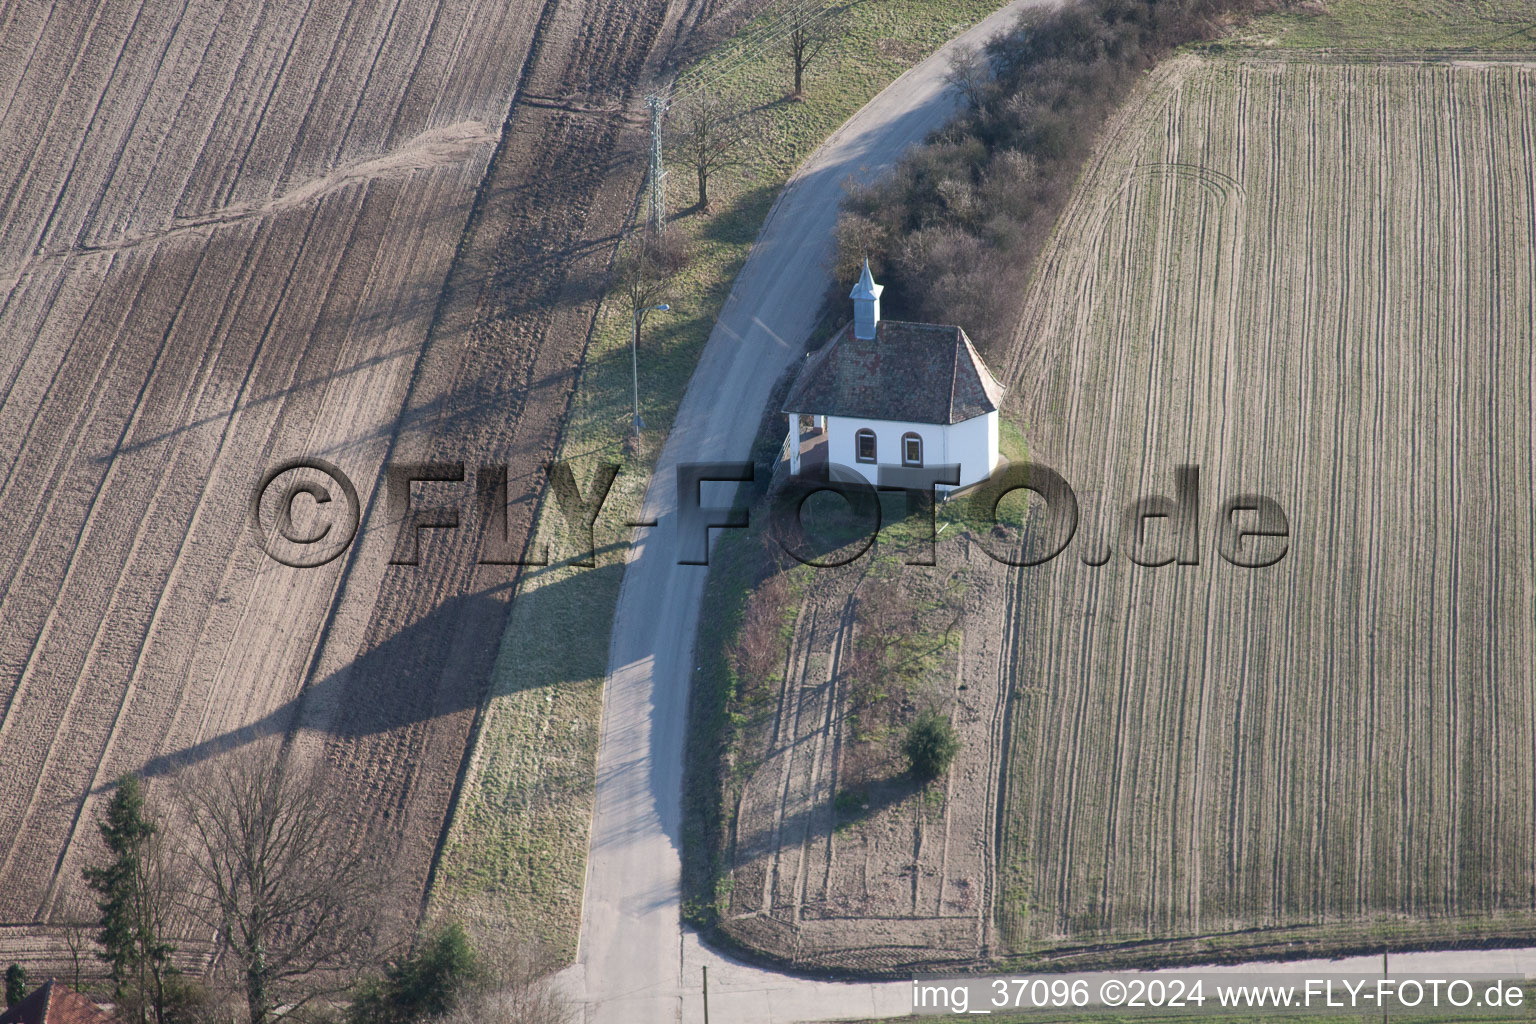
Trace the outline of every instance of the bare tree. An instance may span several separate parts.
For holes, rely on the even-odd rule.
[[[626,300],[631,317],[631,350],[633,434],[626,439],[627,446],[640,444],[644,427],[641,410],[638,353],[642,323],[650,312],[669,308],[661,300],[667,295],[674,277],[688,262],[687,240],[679,233],[667,227],[655,228],[648,225],[631,233],[622,242],[614,264],[615,286]]]
[[[73,923],[64,926],[63,939],[70,956],[72,968],[72,976],[71,987],[77,991],[81,990],[81,957],[90,947],[93,941],[88,926],[80,923]]]
[[[148,803],[141,779],[130,773],[119,778],[98,825],[107,855],[103,863],[86,866],[82,876],[98,897],[100,929],[94,938],[101,948],[97,956],[110,968],[114,1000],[139,1024],[163,1024],[174,1008],[178,972],[171,960],[176,948],[168,939],[175,895],[182,889],[171,868],[166,834],[156,809]]]
[[[794,13],[785,41],[786,52],[790,59],[793,75],[792,97],[798,98],[802,95],[804,72],[823,55],[828,45],[842,33],[843,25],[827,8],[819,6],[812,6]]]
[[[177,859],[171,849],[171,838],[164,829],[158,829],[149,844],[152,852],[144,869],[144,890],[151,895],[144,909],[145,934],[155,936],[159,948],[150,952],[164,951],[164,956],[145,956],[140,968],[143,979],[139,992],[154,1020],[161,1023],[178,1016],[178,1009],[186,1000],[188,991],[179,971],[170,960],[175,947],[164,938],[172,933],[179,894],[185,889],[185,881],[176,863]]]
[[[642,316],[647,309],[660,303],[667,297],[673,278],[686,266],[688,259],[687,243],[681,234],[670,228],[657,229],[646,226],[635,229],[621,242],[613,269],[614,284],[624,298],[628,311],[635,316]]]
[[[983,107],[993,81],[992,68],[984,52],[976,46],[959,46],[951,58],[944,80],[959,90],[973,109]]]
[[[216,931],[220,961],[233,971],[251,1024],[271,1024],[302,1011],[313,999],[345,990],[374,959],[379,945],[380,901],[390,887],[360,849],[349,843],[342,827],[347,809],[317,774],[287,765],[278,755],[247,748],[203,766],[183,779],[177,795],[189,838],[192,910]]]
[[[708,188],[710,177],[717,171],[740,162],[739,154],[742,144],[752,129],[754,120],[749,113],[729,103],[718,94],[710,91],[701,91],[673,107],[671,124],[672,148],[695,173],[697,185],[699,210],[707,212],[710,207]]]

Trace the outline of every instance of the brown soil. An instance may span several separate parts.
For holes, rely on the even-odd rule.
[[[1006,695],[1003,653],[1012,642],[1008,622],[981,612],[1011,605],[1017,583],[967,538],[939,544],[938,567],[904,566],[887,553],[875,567],[880,548],[843,570],[816,570],[797,610],[769,707],[744,733],[736,756],[743,769],[729,849],[731,896],[721,926],[734,940],[793,966],[858,971],[900,971],[967,964],[986,958],[991,945],[992,862]],[[909,777],[899,749],[902,732],[918,709],[930,705],[948,713],[962,740],[961,751],[945,776],[924,789]],[[903,683],[860,656],[861,629],[887,637],[915,627],[948,647],[934,670]],[[886,607],[911,608],[923,609],[897,621],[882,621]],[[881,676],[873,700],[860,701],[858,687]]]
[[[658,53],[713,13],[709,4],[592,0],[529,5],[456,0],[356,6],[339,2],[146,4],[114,0],[100,6],[0,4],[0,360],[0,918],[4,948],[63,955],[58,924],[92,915],[79,875],[93,850],[103,788],[124,770],[160,777],[243,744],[288,742],[292,756],[329,765],[339,787],[356,794],[354,835],[402,870],[404,906],[419,904],[450,808],[470,729],[506,615],[515,568],[478,565],[472,476],[479,463],[509,466],[512,547],[521,549],[593,316],[598,279],[641,181],[637,84],[656,71]],[[364,522],[350,553],[319,569],[285,568],[252,544],[246,502],[267,466],[303,454],[331,459],[358,485]],[[465,461],[470,480],[418,490],[459,504],[465,529],[425,531],[420,566],[388,566],[395,530],[382,501],[385,461]]]
[[[1478,942],[1528,943],[1536,930],[1536,790],[1531,620],[1533,190],[1536,150],[1530,66],[1496,61],[1457,67],[1393,60],[1205,60],[1186,56],[1159,69],[1110,128],[1042,262],[1008,369],[1033,455],[1120,510],[1142,495],[1173,494],[1174,466],[1199,465],[1199,565],[1133,565],[1117,537],[1112,558],[1096,567],[1083,533],[1058,560],[1031,572],[1022,628],[1051,642],[1020,645],[998,928],[1018,952],[1097,955],[1100,963],[1241,950],[1288,954]],[[1222,501],[1242,493],[1269,495],[1289,517],[1285,556],[1269,568],[1239,568],[1219,556]]]

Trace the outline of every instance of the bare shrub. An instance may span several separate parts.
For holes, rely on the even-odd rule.
[[[463,992],[452,1010],[441,1020],[443,1024],[576,1024],[576,1009],[554,981],[552,975],[558,965],[554,958],[537,945],[522,943],[495,950],[491,955],[481,954],[480,959],[485,976],[477,985]]]
[[[668,296],[674,277],[685,268],[689,259],[688,239],[671,227],[656,228],[646,225],[632,230],[620,244],[612,269],[613,283],[624,298],[627,311],[634,315],[660,303]]]
[[[984,105],[993,93],[994,81],[990,64],[984,51],[974,46],[962,46],[951,58],[945,80],[959,90],[971,107],[978,108]]]
[[[968,108],[924,145],[912,149],[888,178],[850,192],[839,220],[836,270],[845,290],[866,255],[886,286],[885,305],[888,316],[960,323],[987,354],[997,351],[1012,334],[1036,253],[1048,235],[1101,125],[1144,70],[1178,45],[1218,36],[1237,16],[1268,5],[1249,0],[1081,0],[1077,3],[1025,11],[1015,29],[983,50],[963,50],[953,58],[947,78],[968,99]]]
[[[781,674],[784,668],[787,640],[785,628],[786,615],[791,608],[791,597],[786,579],[781,573],[769,577],[752,594],[748,600],[733,658],[743,700],[752,705],[766,696],[767,683]]]
[[[906,639],[921,632],[923,625],[918,607],[900,584],[888,582],[883,585],[860,588],[855,613],[857,629],[848,669],[849,687],[848,709],[858,726],[856,733],[866,732],[871,725],[870,716],[879,708],[883,708],[887,717],[909,701],[909,680],[904,661],[903,643]]]
[[[1013,222],[1025,221],[1033,211],[1039,199],[1039,161],[1028,154],[1016,149],[1005,149],[995,154],[989,162],[978,192],[978,201],[990,216],[1004,218]]]
[[[839,280],[857,278],[865,259],[871,259],[872,272],[878,277],[885,276],[885,267],[874,254],[886,252],[890,247],[890,234],[883,221],[845,207],[839,214],[835,236],[836,246],[834,276]]]

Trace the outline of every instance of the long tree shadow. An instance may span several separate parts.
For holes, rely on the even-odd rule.
[[[495,678],[495,673],[454,673],[443,668],[456,658],[455,645],[470,644],[486,647],[468,662],[484,664],[487,653],[492,660],[502,638],[512,584],[502,585],[449,598],[424,617],[398,631],[339,670],[315,682],[260,719],[187,747],[151,758],[137,772],[144,777],[167,776],[269,737],[286,736],[301,725],[344,741],[405,729],[432,719],[478,709],[493,691],[497,696],[562,681],[547,674],[537,677],[518,672]],[[547,584],[538,591],[542,600],[579,600],[578,590],[591,587],[614,588],[623,566],[615,564],[582,571],[567,579]],[[576,658],[566,676],[589,671],[588,659]],[[421,571],[421,567],[401,566],[390,571]],[[594,639],[606,655],[606,636]],[[566,644],[580,639],[566,636]]]
[[[732,862],[738,867],[755,858],[770,855],[780,849],[797,847],[805,841],[820,842],[846,828],[870,822],[889,809],[906,803],[926,791],[928,785],[907,772],[866,781],[855,788],[840,789],[830,800],[818,801],[790,812],[776,822],[770,817],[754,825],[739,828],[731,843]],[[812,737],[805,737],[794,744],[809,743]]]
[[[704,225],[700,235],[708,241],[735,244],[749,244],[757,239],[762,220],[781,190],[776,182],[766,182],[747,187],[735,195],[723,206],[717,204],[711,217]]]

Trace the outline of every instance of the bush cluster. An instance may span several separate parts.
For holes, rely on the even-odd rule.
[[[1057,8],[1026,11],[1014,28],[978,53],[964,54],[954,62],[951,77],[968,98],[966,109],[924,145],[913,149],[890,177],[849,193],[839,220],[837,275],[845,291],[866,255],[886,289],[884,313],[895,319],[961,324],[986,354],[1000,352],[1017,322],[1035,255],[1051,230],[1101,126],[1141,73],[1177,46],[1214,38],[1236,17],[1272,5],[1264,0],[1080,0]]]
[[[909,726],[902,748],[914,779],[926,783],[937,779],[947,770],[960,749],[960,740],[950,719],[937,710],[928,710],[921,713]]]

